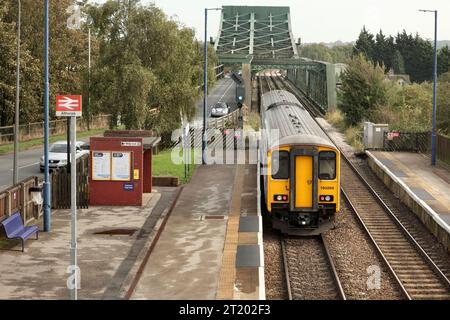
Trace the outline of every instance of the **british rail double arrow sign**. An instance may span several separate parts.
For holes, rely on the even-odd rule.
[[[81,117],[82,113],[82,96],[80,95],[64,95],[59,96],[56,96],[56,116],[70,116]]]

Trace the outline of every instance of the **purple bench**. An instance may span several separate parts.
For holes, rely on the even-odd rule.
[[[30,226],[24,226],[20,213],[17,212],[12,215],[6,219],[0,222],[0,224],[4,226],[6,237],[9,239],[21,239],[22,243],[22,252],[24,252],[24,243],[31,235],[36,234],[36,240],[38,239],[38,235],[39,231],[38,227],[36,225]]]

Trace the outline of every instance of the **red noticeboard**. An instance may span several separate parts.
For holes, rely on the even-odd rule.
[[[60,96],[56,96],[56,116],[72,116],[81,117],[82,113],[82,96],[80,95],[58,95]]]
[[[141,206],[144,187],[143,182],[143,138],[137,138],[97,137],[90,137],[90,148],[91,152],[90,161],[89,187],[90,195],[90,205],[97,206],[101,205],[110,206]]]

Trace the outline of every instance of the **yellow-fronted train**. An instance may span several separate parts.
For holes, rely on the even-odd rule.
[[[309,113],[293,94],[282,90],[274,90],[261,95],[261,109],[262,125],[264,130],[261,139],[260,148],[262,191],[267,213],[271,219],[273,227],[285,234],[300,235],[317,235],[333,227],[336,212],[340,210],[340,152],[329,139]]]

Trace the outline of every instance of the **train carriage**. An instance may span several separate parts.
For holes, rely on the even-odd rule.
[[[340,153],[311,116],[293,94],[282,90],[275,90],[263,94],[261,98],[261,106],[262,124],[265,131],[261,145],[261,153],[262,165],[266,170],[263,186],[264,198],[268,213],[272,219],[273,227],[286,234],[303,235],[314,235],[319,234],[331,228],[334,223],[335,214],[340,208]]]

